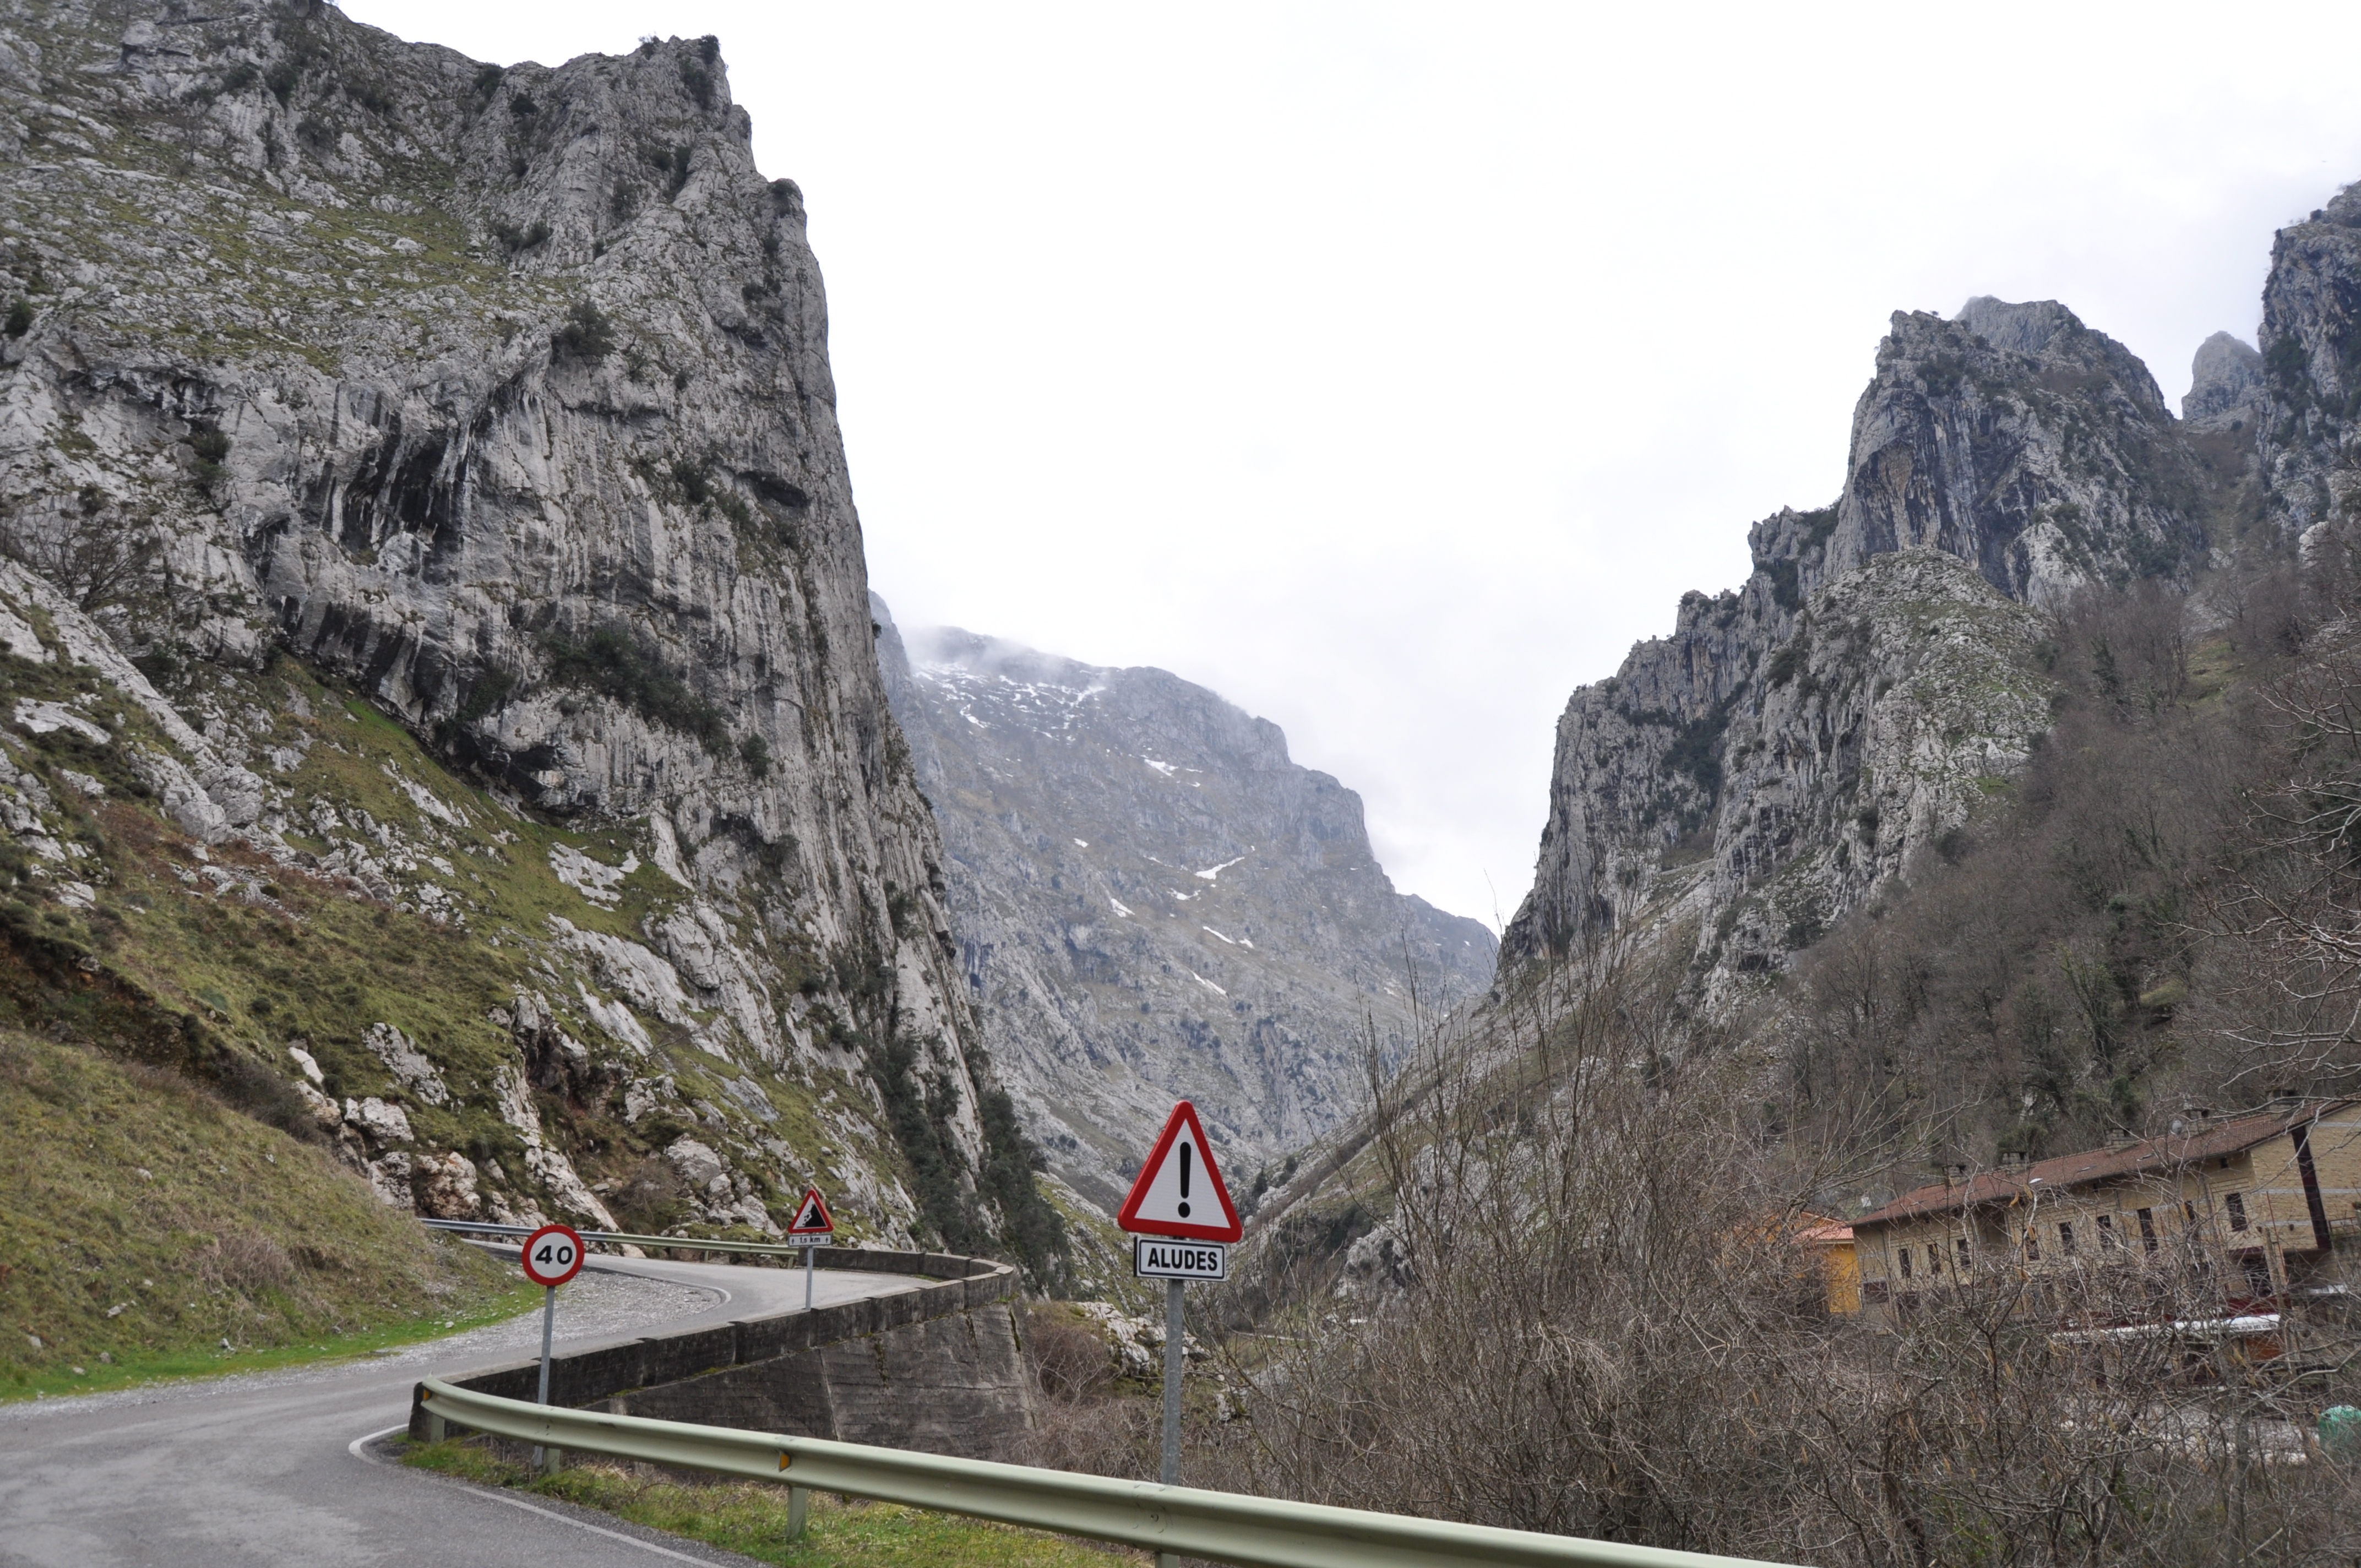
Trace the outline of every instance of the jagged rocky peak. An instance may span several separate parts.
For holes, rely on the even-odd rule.
[[[964,970],[993,1058],[1057,1173],[1086,1198],[1111,1209],[1134,1162],[1176,1097],[1193,1100],[1244,1197],[1256,1171],[1345,1121],[1361,1104],[1367,1047],[1399,1056],[1421,1024],[1490,982],[1496,943],[1484,927],[1397,893],[1371,852],[1359,797],[1330,775],[1292,763],[1280,729],[1163,670],[1095,666],[953,628],[897,631],[882,601],[873,600],[882,664],[922,784],[944,827],[952,910]]]
[[[2216,332],[2202,343],[2193,358],[2191,388],[2182,400],[2181,418],[2195,428],[2211,431],[2251,422],[2263,391],[2263,361],[2258,350],[2227,332]]]
[[[1855,411],[1845,487],[1833,505],[1806,512],[1784,508],[1749,532],[1755,571],[1737,591],[1685,596],[1672,634],[1637,644],[1613,679],[1577,690],[1559,723],[1551,798],[1532,891],[1503,939],[1507,955],[1531,960],[1635,920],[1693,926],[1700,984],[1712,992],[1748,970],[1773,969],[1973,810],[2015,768],[2046,722],[2046,683],[2028,666],[2037,607],[2056,604],[2084,586],[2159,576],[2183,581],[2207,559],[2206,522],[2235,477],[2192,451],[2143,364],[2056,302],[2013,303],[1979,296],[1952,318],[1897,312]]]
[[[1615,678],[1578,691],[1560,724],[1552,800],[1534,889],[1503,942],[1510,955],[1536,959],[1615,928],[1686,929],[1706,989],[1719,992],[1737,975],[1772,970],[1971,814],[2022,762],[2048,721],[2048,684],[2036,668],[2038,616],[1993,589],[1967,562],[1934,550],[1883,554],[1816,592],[1794,618],[1794,632],[1768,650],[1741,650],[1748,602],[1740,595],[1707,602],[1689,636],[1642,644]],[[1721,644],[1721,657],[1704,663],[1734,672],[1709,705],[1665,709],[1649,699],[1676,686],[1685,654]]]
[[[7,544],[79,604],[177,702],[215,708],[217,760],[263,767],[282,683],[261,679],[275,659],[357,693],[518,814],[617,837],[606,861],[565,860],[566,881],[612,904],[636,866],[659,868],[662,895],[618,949],[544,931],[561,970],[631,976],[737,1062],[813,1089],[813,1072],[851,1073],[837,1089],[928,1146],[904,1151],[969,1196],[986,1155],[972,1019],[952,958],[935,828],[907,764],[872,652],[862,548],[833,405],[825,301],[797,188],[758,170],[716,39],[649,39],[630,54],[502,67],[397,39],[311,0],[236,0],[199,10],[60,2],[0,18],[0,180],[7,192],[0,235],[0,492]],[[207,795],[229,825],[274,855],[318,812],[300,775]],[[904,1193],[885,1166],[873,1167],[888,1227],[941,1220],[966,1197]],[[586,980],[585,1009],[621,993]]]
[[[2053,603],[2082,584],[2187,572],[2206,558],[2198,497],[2203,486],[2151,375],[2129,351],[2049,301],[2018,305],[1977,299],[1953,322],[1923,313],[1897,313],[1877,356],[1877,373],[1855,409],[1848,477],[1817,581],[1853,568],[1881,552],[1933,547],[1969,561],[2008,597],[2033,603]]]
[[[2361,184],[2348,185],[2307,221],[2280,230],[2275,237],[2259,339],[2266,384],[2257,445],[2264,475],[2267,513],[2287,537],[2298,537],[2341,518],[2361,516]]]
[[[1967,301],[1954,319],[1990,344],[1993,347],[2029,356],[2038,356],[2061,333],[2081,330],[2081,323],[2066,307],[2055,301],[2007,302],[1992,296],[1976,296]]]

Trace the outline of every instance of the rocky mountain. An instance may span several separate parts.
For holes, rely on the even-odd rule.
[[[355,25],[316,0],[126,5],[57,0],[0,22],[0,540],[17,565],[5,580],[17,1005],[54,1011],[57,941],[126,1009],[117,1032],[203,1036],[209,1072],[268,1070],[392,1201],[429,1209],[767,1228],[807,1179],[820,1179],[860,1234],[1049,1253],[1056,1238],[989,1070],[950,923],[939,843],[873,658],[862,549],[833,406],[825,302],[796,186],[757,170],[716,39],[647,41],[631,55],[500,68]]]
[[[2266,478],[2268,516],[2282,532],[2301,536],[2361,506],[2361,183],[2347,187],[2307,222],[2280,231],[2274,239],[2260,336],[2263,396],[2253,440]]]
[[[982,1014],[984,1040],[1030,1130],[1069,1184],[1111,1211],[1175,1098],[1191,1098],[1235,1176],[1234,1186],[1345,1120],[1362,1105],[1367,1048],[1396,1060],[1426,1020],[1489,985],[1497,943],[1485,927],[1397,893],[1372,854],[1358,797],[1329,775],[1291,763],[1279,729],[1163,670],[1093,666],[955,629],[897,630],[882,601],[873,599],[888,690],[945,837],[950,908],[964,982]]]
[[[2048,725],[2040,609],[2060,606],[2081,586],[2156,578],[2186,588],[2261,509],[2260,475],[2274,472],[2273,503],[2297,526],[2304,516],[2284,455],[2267,465],[2257,444],[2264,356],[2224,335],[2201,348],[2185,422],[2173,419],[2147,370],[2126,350],[2051,301],[2015,304],[1979,297],[1953,318],[1897,313],[1854,414],[1847,482],[1834,504],[1812,512],[1781,511],[1751,530],[1754,573],[1736,591],[1686,596],[1671,635],[1638,644],[1614,677],[1576,692],[1559,723],[1551,800],[1533,889],[1505,937],[1508,954],[1527,962],[1641,917],[1687,930],[1706,989],[1725,992],[1740,974],[1774,970],[1872,890],[2011,788],[2011,778]],[[2324,222],[2322,236],[2280,242],[2312,258],[2351,255]],[[2304,428],[2334,426],[2315,400]],[[2266,324],[2271,342],[2311,339]]]

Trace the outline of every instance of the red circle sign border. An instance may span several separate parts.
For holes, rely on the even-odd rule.
[[[566,1225],[551,1223],[544,1226],[526,1238],[519,1255],[520,1266],[530,1281],[551,1288],[568,1282],[583,1268],[586,1249],[579,1234]],[[536,1272],[531,1260],[533,1248],[544,1238],[555,1235],[563,1237],[573,1245],[574,1256],[572,1266],[555,1277],[545,1277]]]

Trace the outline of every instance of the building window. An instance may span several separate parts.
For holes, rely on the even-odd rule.
[[[1960,1237],[1955,1240],[1956,1258],[1956,1271],[1962,1278],[1971,1276],[1972,1269],[1971,1245],[1966,1237]]]
[[[2142,1208],[2136,1213],[2144,1249],[2148,1255],[2159,1251],[2159,1241],[2155,1226],[2152,1208]]]
[[[2269,1264],[2266,1255],[2258,1251],[2244,1254],[2241,1263],[2250,1294],[2257,1297],[2268,1297],[2273,1294]]]
[[[2114,1249],[2121,1245],[2121,1238],[2114,1224],[2112,1215],[2101,1214],[2095,1217],[2099,1243],[2103,1251]]]
[[[2034,1227],[2028,1224],[2024,1233],[2023,1243],[2025,1255],[2028,1262],[2037,1262],[2040,1257],[2040,1249],[2037,1234]]]
[[[2072,1256],[2077,1250],[2073,1229],[2071,1223],[2060,1223],[2058,1227],[2061,1251],[2065,1255]]]
[[[1899,1275],[1904,1279],[1910,1279],[1913,1271],[1911,1247],[1904,1246],[1898,1249]]]
[[[2232,1231],[2243,1231],[2248,1229],[2248,1220],[2242,1193],[2234,1191],[2226,1194],[2224,1201]]]

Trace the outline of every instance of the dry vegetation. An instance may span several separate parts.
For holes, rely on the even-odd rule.
[[[0,1027],[0,1317],[10,1332],[0,1343],[0,1400],[108,1387],[160,1376],[247,1369],[367,1351],[495,1319],[533,1304],[538,1296],[474,1249],[439,1241],[381,1204],[367,1185],[316,1146],[264,1124],[183,1075]]]
[[[2217,1266],[2191,1251],[2034,1281],[2008,1266],[1930,1295],[1892,1332],[1827,1311],[1817,1261],[1794,1240],[1814,1218],[1930,1179],[1943,1163],[2060,1153],[2158,1125],[2188,1098],[2223,1106],[2343,1088],[2354,1076],[2360,994],[2361,576],[2334,561],[2214,584],[2198,603],[2150,587],[2090,597],[2058,614],[2045,656],[2066,689],[2049,740],[2016,787],[1821,943],[1752,1014],[1707,1020],[1686,1003],[1685,948],[1601,946],[1519,982],[1508,1003],[1430,1041],[1420,1058],[1378,1085],[1370,1139],[1316,1201],[1289,1214],[1214,1310],[1224,1331],[1221,1372],[1191,1395],[1191,1482],[1618,1541],[1821,1564],[2345,1563],[2361,1560],[2360,1469],[2312,1437],[2319,1410],[2355,1393],[2344,1363],[2298,1376],[2121,1326],[2220,1312]],[[1038,1334],[1051,1416],[1038,1458],[1086,1468],[1148,1474],[1151,1412],[1093,1378],[1074,1349]]]
[[[1229,1350],[1243,1419],[1201,1427],[1196,1478],[1354,1506],[1780,1561],[1872,1564],[2350,1561],[2361,1532],[2345,1522],[2351,1474],[2313,1455],[2303,1436],[2319,1392],[2253,1379],[2226,1359],[2192,1364],[2168,1340],[2053,1342],[2054,1326],[2203,1310],[2208,1278],[2190,1267],[2092,1272],[2040,1296],[2011,1269],[1928,1303],[1895,1334],[1827,1314],[1815,1255],[1793,1244],[1817,1194],[1863,1173],[1843,1167],[1847,1139],[1821,1150],[1769,1131],[1757,1091],[1764,1063],[1739,1049],[1681,1062],[1653,1050],[1678,988],[1639,959],[1598,954],[1528,992],[1515,1056],[1484,1062],[1440,1050],[1394,1102],[1373,1152],[1395,1206],[1378,1270],[1347,1274],[1349,1295],[1307,1289]]]

